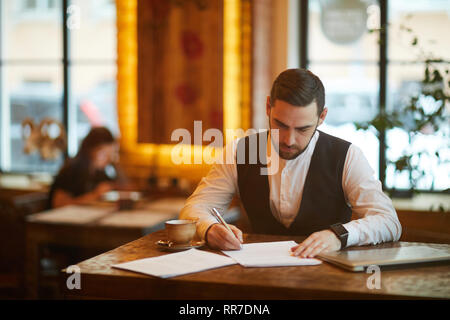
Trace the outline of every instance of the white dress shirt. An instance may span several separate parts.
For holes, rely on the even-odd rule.
[[[346,201],[356,219],[343,225],[349,232],[347,246],[373,244],[390,241],[397,241],[400,237],[402,229],[391,200],[383,193],[380,181],[374,178],[374,172],[360,149],[351,143],[347,153],[342,176],[342,185]],[[180,214],[181,219],[199,218],[197,233],[203,240],[206,232],[210,225],[217,222],[210,214],[211,208],[215,207],[223,212],[227,209],[234,195],[239,193],[236,160],[236,147],[239,140],[238,138],[226,146],[223,156],[224,164],[214,164],[207,176],[203,178],[194,192],[188,199]],[[300,208],[305,180],[308,172],[312,156],[320,133],[317,130],[307,148],[303,153],[293,160],[285,160],[278,157],[279,168],[274,173],[268,176],[270,191],[270,206],[272,213],[277,220],[288,228],[296,217]],[[272,142],[266,153],[273,149]],[[268,140],[272,140],[269,135]]]

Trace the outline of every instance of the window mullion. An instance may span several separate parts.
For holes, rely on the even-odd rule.
[[[300,39],[299,51],[300,55],[299,59],[301,68],[307,68],[308,64],[308,26],[309,4],[309,0],[301,1],[300,2],[299,8],[300,22],[299,26],[300,30],[299,35],[300,35]]]
[[[69,113],[70,91],[70,70],[69,66],[70,60],[70,31],[67,27],[66,23],[68,20],[68,8],[70,5],[70,0],[63,0],[62,11],[62,17],[63,45],[63,124],[66,129],[68,142],[64,154],[67,159],[68,153],[69,155],[68,149],[71,144],[71,128],[69,122]]]
[[[387,81],[387,37],[388,27],[387,14],[388,0],[380,0],[379,4],[380,6],[380,11],[379,56],[379,109],[380,107],[379,113],[383,115],[386,111],[386,103]],[[379,133],[379,178],[382,184],[383,188],[385,188],[386,167],[386,132],[384,128]]]

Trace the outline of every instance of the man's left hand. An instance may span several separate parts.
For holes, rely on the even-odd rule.
[[[337,251],[341,248],[341,243],[337,236],[330,230],[323,230],[312,234],[300,244],[291,248],[291,251],[293,251],[293,255],[298,256],[302,258],[311,258],[317,255],[322,252],[333,251]]]

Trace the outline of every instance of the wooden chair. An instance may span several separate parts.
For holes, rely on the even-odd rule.
[[[11,298],[16,299],[24,297],[24,275],[25,253],[25,217],[30,214],[44,210],[48,195],[44,192],[28,192],[13,190],[7,190],[3,189],[0,193],[0,298],[7,299]]]

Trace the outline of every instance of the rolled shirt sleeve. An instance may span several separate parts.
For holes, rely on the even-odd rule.
[[[401,235],[402,228],[397,215],[390,198],[382,192],[381,182],[374,177],[374,172],[360,149],[356,146],[352,144],[348,151],[344,167],[343,178],[343,187],[346,200],[352,209],[352,213],[358,218],[345,224],[344,227],[348,230],[349,234],[346,246],[374,244],[391,241],[398,241]]]
[[[237,172],[235,160],[235,152],[238,139],[227,145],[222,154],[221,163],[215,163],[210,170],[206,177],[202,178],[194,193],[188,198],[185,205],[180,213],[180,219],[198,219],[197,228],[197,234],[201,239],[205,239],[205,234],[207,230],[212,224],[217,223],[216,219],[210,213],[213,207],[219,210],[221,213],[227,210],[233,197],[237,191]]]

